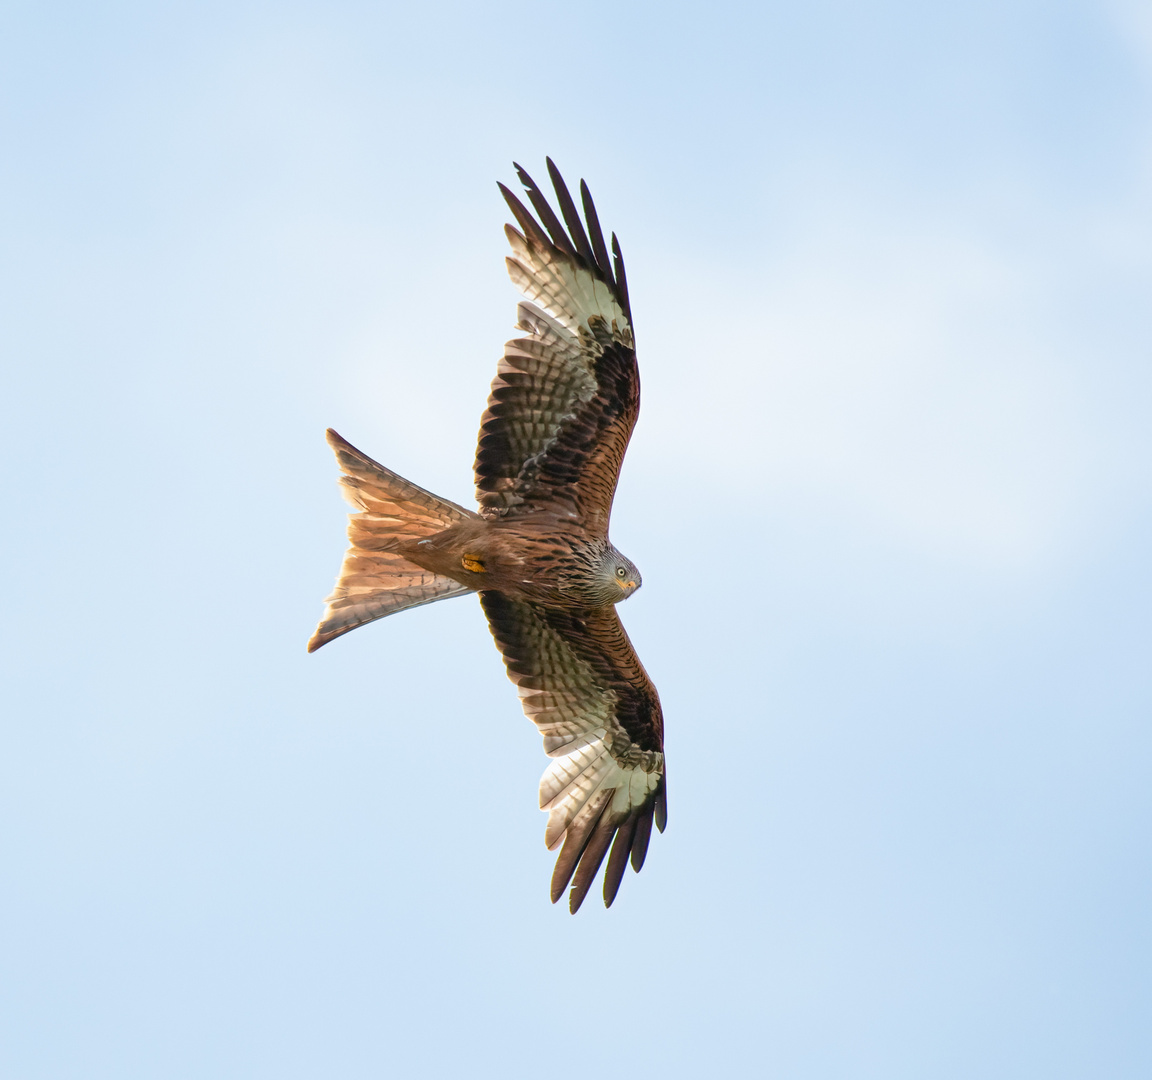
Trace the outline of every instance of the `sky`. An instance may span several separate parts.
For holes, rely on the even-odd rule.
[[[1152,1074],[1152,678],[1152,303],[1152,14],[1137,1],[746,4],[12,3],[0,7],[0,474],[3,487],[0,816],[0,1074],[17,1078],[652,1075],[823,1078],[1142,1078]],[[470,596],[406,612],[305,654],[344,549],[344,516],[326,426],[418,484],[468,505],[477,421],[515,310],[496,181],[514,182],[513,160],[540,175],[549,154],[573,184],[584,176],[626,257],[645,399],[616,500],[612,537],[645,577],[620,614],[664,701],[670,823],[608,911],[592,896],[575,918],[552,904],[536,786],[546,761]]]

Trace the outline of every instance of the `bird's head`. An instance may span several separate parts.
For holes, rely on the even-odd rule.
[[[610,603],[617,603],[631,596],[642,584],[641,574],[633,562],[610,546],[601,565],[600,583],[605,600]]]

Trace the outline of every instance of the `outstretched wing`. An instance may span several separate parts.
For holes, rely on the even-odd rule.
[[[505,227],[514,254],[506,260],[510,276],[529,299],[518,306],[518,326],[527,336],[507,342],[482,420],[475,464],[476,494],[484,516],[493,517],[550,508],[579,517],[590,531],[605,534],[620,467],[639,409],[639,385],[626,280],[620,248],[613,233],[611,260],[588,188],[581,182],[584,223],[555,165],[548,158],[547,165],[565,223],[561,223],[542,193],[523,169],[516,167],[538,221],[504,185],[499,186],[522,231]]]
[[[629,857],[637,873],[644,862],[653,820],[662,832],[666,821],[662,715],[658,697],[612,607],[573,613],[513,600],[498,591],[481,592],[483,608],[525,712],[543,733],[545,752],[553,759],[540,781],[540,806],[550,813],[544,838],[550,850],[564,841],[552,877],[551,897],[555,904],[575,874],[570,895],[570,911],[577,912],[612,844],[602,888],[606,907],[613,902]]]

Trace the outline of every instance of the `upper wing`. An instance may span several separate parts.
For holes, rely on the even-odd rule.
[[[518,327],[528,335],[506,343],[482,421],[475,464],[477,498],[484,516],[497,516],[544,508],[579,516],[590,530],[605,533],[621,463],[639,410],[639,385],[625,272],[618,242],[613,233],[611,261],[590,194],[582,180],[581,193],[587,231],[559,172],[549,158],[547,164],[567,231],[529,175],[515,166],[540,223],[506,187],[499,186],[523,233],[509,225],[505,229],[514,254],[506,260],[510,276],[530,300],[518,306]]]
[[[525,713],[542,731],[546,753],[554,759],[540,781],[540,806],[550,812],[545,837],[549,850],[564,841],[552,878],[552,901],[557,902],[575,873],[569,906],[573,913],[579,908],[595,877],[609,845],[615,837],[604,878],[604,901],[611,906],[629,857],[637,873],[643,864],[654,819],[662,832],[666,822],[662,715],[657,694],[612,607],[573,613],[513,600],[498,591],[481,592],[482,605],[512,681],[516,685]]]

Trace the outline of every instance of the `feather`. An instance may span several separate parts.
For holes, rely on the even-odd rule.
[[[576,871],[569,899],[569,912],[575,914],[579,909],[596,876],[608,847],[616,830],[611,814],[603,811],[583,853]]]
[[[615,233],[612,233],[612,248],[614,260],[617,293],[622,309],[631,321],[630,303],[625,268],[621,249]]]
[[[635,834],[638,817],[638,813],[631,813],[618,828],[604,875],[603,895],[605,906],[610,907],[616,896],[625,870]]]
[[[600,818],[611,799],[611,791],[602,793],[570,827],[562,849],[555,866],[551,884],[551,902],[556,903],[563,894],[586,848]]]
[[[498,182],[498,187],[517,221],[523,231],[523,235],[518,234],[512,226],[505,225],[505,234],[514,247],[513,235],[520,236],[521,241],[525,243],[530,239],[544,246],[548,245],[548,238],[532,216],[523,205],[517,196],[501,183]]]
[[[421,539],[476,515],[415,485],[371,459],[330,429],[326,437],[344,474],[340,479],[342,493],[361,512],[349,515],[348,534],[349,545],[335,587],[326,600],[326,609],[308,645],[309,653],[357,627],[398,612],[472,591],[468,586],[422,568],[402,556],[395,548],[403,542]]]
[[[573,201],[564,180],[549,157],[546,161],[548,169],[566,225],[579,253],[590,267],[596,264],[595,256]]]
[[[631,849],[631,862],[634,872],[639,873],[644,863],[650,838],[653,816],[655,806],[654,801],[645,805],[639,812],[637,820],[636,830]]]
[[[578,253],[551,207],[535,183],[522,167],[513,163],[518,175],[540,220],[556,246],[575,258]]]
[[[602,231],[590,192],[585,182],[581,180],[580,189],[585,218],[587,222],[596,264],[610,286],[615,287],[611,265],[606,248]]]

